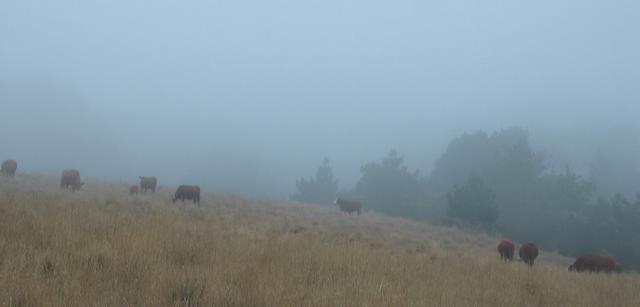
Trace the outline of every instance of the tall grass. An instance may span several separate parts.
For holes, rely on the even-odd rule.
[[[367,213],[358,217],[345,216],[333,209],[246,199],[218,194],[203,194],[203,207],[169,202],[170,191],[162,188],[155,195],[127,196],[127,183],[107,183],[89,180],[87,190],[75,193],[58,191],[55,178],[23,176],[0,181],[0,304],[10,306],[637,306],[640,301],[640,278],[634,274],[611,275],[568,273],[565,266],[556,265],[568,260],[549,254],[531,269],[519,263],[502,263],[496,255],[494,238]]]

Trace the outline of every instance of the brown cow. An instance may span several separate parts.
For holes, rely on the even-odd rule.
[[[180,185],[177,189],[173,198],[172,199],[173,203],[177,202],[176,201],[176,200],[180,200],[184,202],[185,198],[187,200],[193,200],[193,203],[199,205],[200,201],[200,187],[196,185]]]
[[[534,262],[538,255],[538,249],[535,243],[529,242],[527,242],[522,245],[519,250],[519,255],[521,260],[528,264],[529,266],[533,266]]]
[[[153,192],[155,192],[157,184],[157,180],[155,176],[147,177],[141,176],[140,179],[140,184],[141,192],[145,194],[145,191],[150,190]]]
[[[352,212],[356,212],[358,215],[362,212],[361,211],[362,206],[360,202],[352,200],[347,200],[339,198],[337,198],[333,203],[338,205],[341,211],[345,212],[351,215]]]
[[[84,184],[85,183],[81,181],[80,175],[78,171],[74,169],[65,169],[62,174],[60,185],[65,190],[69,188],[73,191],[79,190]]]
[[[500,255],[500,259],[507,261],[512,261],[513,260],[515,247],[514,243],[508,240],[501,240],[498,245],[497,249]]]
[[[14,176],[17,168],[17,161],[15,160],[9,159],[11,160],[7,160],[2,163],[0,172],[5,176]]]
[[[622,268],[618,265],[613,257],[606,255],[585,255],[577,258],[575,262],[567,268],[570,271],[574,271],[581,272],[585,271],[592,272],[620,272]]]
[[[139,194],[139,189],[138,185],[132,185],[129,190],[130,195],[135,195]]]

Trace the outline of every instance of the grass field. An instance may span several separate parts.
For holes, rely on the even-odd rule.
[[[640,278],[635,274],[580,274],[567,272],[568,259],[553,253],[543,253],[534,267],[530,268],[518,262],[502,263],[495,250],[497,238],[468,232],[369,213],[348,217],[335,208],[249,199],[219,194],[203,193],[201,207],[170,203],[170,189],[161,187],[155,195],[127,196],[128,184],[88,180],[84,190],[76,193],[60,191],[57,178],[22,174],[13,179],[0,178],[0,305],[9,306],[421,306],[640,306]]]

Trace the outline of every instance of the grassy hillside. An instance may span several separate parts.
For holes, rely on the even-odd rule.
[[[88,180],[84,191],[75,193],[59,191],[57,177],[20,175],[14,179],[0,178],[0,304],[15,306],[376,306],[637,306],[640,301],[640,278],[634,274],[609,275],[568,273],[566,267],[570,260],[552,253],[543,253],[536,266],[531,269],[517,262],[507,264],[500,261],[495,250],[496,238],[369,213],[356,217],[345,216],[332,208],[249,199],[218,194],[204,193],[201,207],[171,203],[168,189],[160,188],[156,194],[129,197],[127,184]]]

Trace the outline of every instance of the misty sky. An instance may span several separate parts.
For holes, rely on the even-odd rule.
[[[329,156],[344,187],[350,187],[358,177],[360,164],[382,158],[392,147],[404,154],[409,165],[427,172],[453,136],[481,129],[490,131],[515,125],[529,128],[535,149],[547,151],[558,165],[570,163],[580,170],[608,145],[637,154],[640,143],[640,1],[569,0],[565,1],[477,1],[275,0],[199,1],[83,0],[0,0],[0,159],[18,158],[21,171],[58,173],[63,167],[76,167],[86,176],[133,181],[140,175],[158,175],[161,184],[199,183],[211,190],[285,198],[292,191],[296,177],[311,175],[324,156]],[[640,158],[627,157],[640,168]]]

